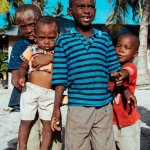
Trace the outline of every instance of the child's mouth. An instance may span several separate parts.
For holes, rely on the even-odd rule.
[[[84,16],[83,21],[87,22],[90,21],[90,17],[85,17]]]

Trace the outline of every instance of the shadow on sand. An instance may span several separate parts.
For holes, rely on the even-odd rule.
[[[17,145],[18,139],[16,138],[14,139],[13,139],[9,141],[8,142],[8,148],[4,149],[5,150],[17,150]]]

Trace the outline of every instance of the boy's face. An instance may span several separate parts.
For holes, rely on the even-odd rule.
[[[43,24],[39,23],[41,24],[37,25],[37,27],[35,31],[35,36],[36,40],[35,38],[37,44],[40,49],[48,51],[53,50],[55,45],[58,34],[57,29],[57,27],[55,23],[49,24]]]
[[[129,36],[122,36],[117,42],[116,46],[115,50],[116,48],[116,52],[118,56],[121,63],[123,64],[128,62],[132,62],[132,61],[137,55],[137,51],[135,50],[135,46],[133,38],[132,38]]]
[[[91,24],[94,19],[96,11],[95,6],[95,0],[74,0],[72,3],[71,7],[69,9],[68,7],[68,12],[71,17],[72,15],[76,23],[82,26],[87,26],[91,25]]]
[[[28,10],[23,13],[21,13],[18,19],[18,22],[17,23],[20,28],[20,30],[22,34],[22,36],[31,41],[34,41],[34,27],[37,20],[38,19],[34,12],[32,10]]]

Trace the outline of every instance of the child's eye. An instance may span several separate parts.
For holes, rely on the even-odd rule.
[[[44,40],[46,38],[44,37],[39,37],[38,36],[39,40]]]
[[[30,26],[34,27],[35,25],[35,23],[31,23],[27,25]]]
[[[117,48],[121,47],[121,45],[116,45],[116,49]]]
[[[56,39],[55,35],[54,37],[36,37],[40,40],[46,40],[44,39],[52,40],[56,40]]]
[[[47,39],[52,40],[56,40],[56,37],[50,37]]]
[[[87,7],[91,8],[95,8],[95,5],[90,5]]]
[[[125,47],[126,50],[131,49],[129,47]]]
[[[84,5],[78,5],[79,8],[84,8]]]
[[[27,27],[25,26],[20,26],[20,29],[23,30]]]

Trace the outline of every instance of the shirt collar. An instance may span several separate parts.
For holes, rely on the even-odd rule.
[[[101,31],[94,28],[93,27],[94,33],[93,35],[97,37],[100,36],[101,36],[102,32]],[[70,29],[71,34],[73,35],[80,34],[74,27]]]

